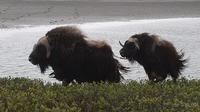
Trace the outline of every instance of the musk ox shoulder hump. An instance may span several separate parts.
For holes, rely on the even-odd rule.
[[[104,41],[98,41],[100,40],[96,41],[98,40],[92,40],[88,38],[85,38],[86,41],[88,46],[91,46],[89,47],[94,48],[99,51],[104,52],[104,54],[111,55],[112,57],[113,53],[111,46]]]
[[[48,38],[49,43],[55,45],[57,43],[65,43],[66,45],[70,45],[75,42],[84,41],[84,37],[85,39],[86,37],[82,32],[80,29],[75,26],[63,26],[61,27],[57,27],[47,32],[46,35]]]
[[[62,34],[64,35],[68,34],[66,35],[72,35],[79,36],[77,35],[83,36],[83,33],[82,32],[78,27],[74,26],[60,26],[62,27],[57,27],[49,31],[48,31],[46,35],[49,36],[62,35]]]
[[[161,41],[160,36],[153,34],[146,33],[142,33],[140,34],[136,34],[130,37],[129,40],[129,41],[132,40],[130,41],[135,41],[140,47],[141,48],[145,49],[150,50],[149,48],[151,48],[151,51],[154,52],[155,52],[155,47],[161,44],[162,40]]]
[[[104,41],[102,41],[92,40],[88,38],[85,38],[86,41],[89,46],[94,46],[98,48],[101,48],[105,46],[110,46]]]

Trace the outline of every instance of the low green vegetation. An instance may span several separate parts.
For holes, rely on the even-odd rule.
[[[22,78],[0,78],[0,111],[3,112],[200,112],[200,80],[190,80],[182,79],[175,83],[171,81],[166,81],[158,84],[154,84],[147,82],[139,82],[133,81],[127,84],[118,83],[116,84],[108,84],[102,83],[96,84],[94,83],[76,84],[68,86],[63,86],[59,84],[51,84],[49,83],[45,84],[39,80],[33,80]]]

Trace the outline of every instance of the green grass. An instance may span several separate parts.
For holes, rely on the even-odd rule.
[[[182,79],[175,83],[171,81],[167,81],[162,83],[154,84],[147,82],[139,82],[133,81],[127,84],[117,83],[119,84],[106,84],[102,83],[98,84],[93,83],[87,84],[79,84],[68,86],[63,86],[59,84],[45,84],[41,81],[37,80],[33,80],[22,78],[17,78],[13,79],[9,78],[0,78],[0,112],[200,112],[200,80],[188,80]]]

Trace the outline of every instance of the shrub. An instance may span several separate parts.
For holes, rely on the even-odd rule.
[[[190,80],[182,79],[175,83],[171,81],[166,81],[161,83],[153,84],[146,82],[140,82],[132,81],[126,84],[120,83],[109,84],[103,83],[91,83],[77,84],[69,86],[62,86],[61,84],[51,83],[44,84],[43,81],[37,80],[33,80],[22,78],[0,78],[0,111],[3,112],[131,112],[135,111],[140,112],[171,112],[184,111],[195,112],[200,111],[200,80]]]

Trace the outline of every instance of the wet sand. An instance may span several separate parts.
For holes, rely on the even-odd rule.
[[[10,1],[2,0],[0,3],[0,28],[7,28],[16,26],[21,25],[44,25],[76,23],[92,22],[109,21],[123,21],[141,19],[152,19],[173,18],[196,17],[200,17],[200,1],[182,2],[84,2],[56,1]]]

